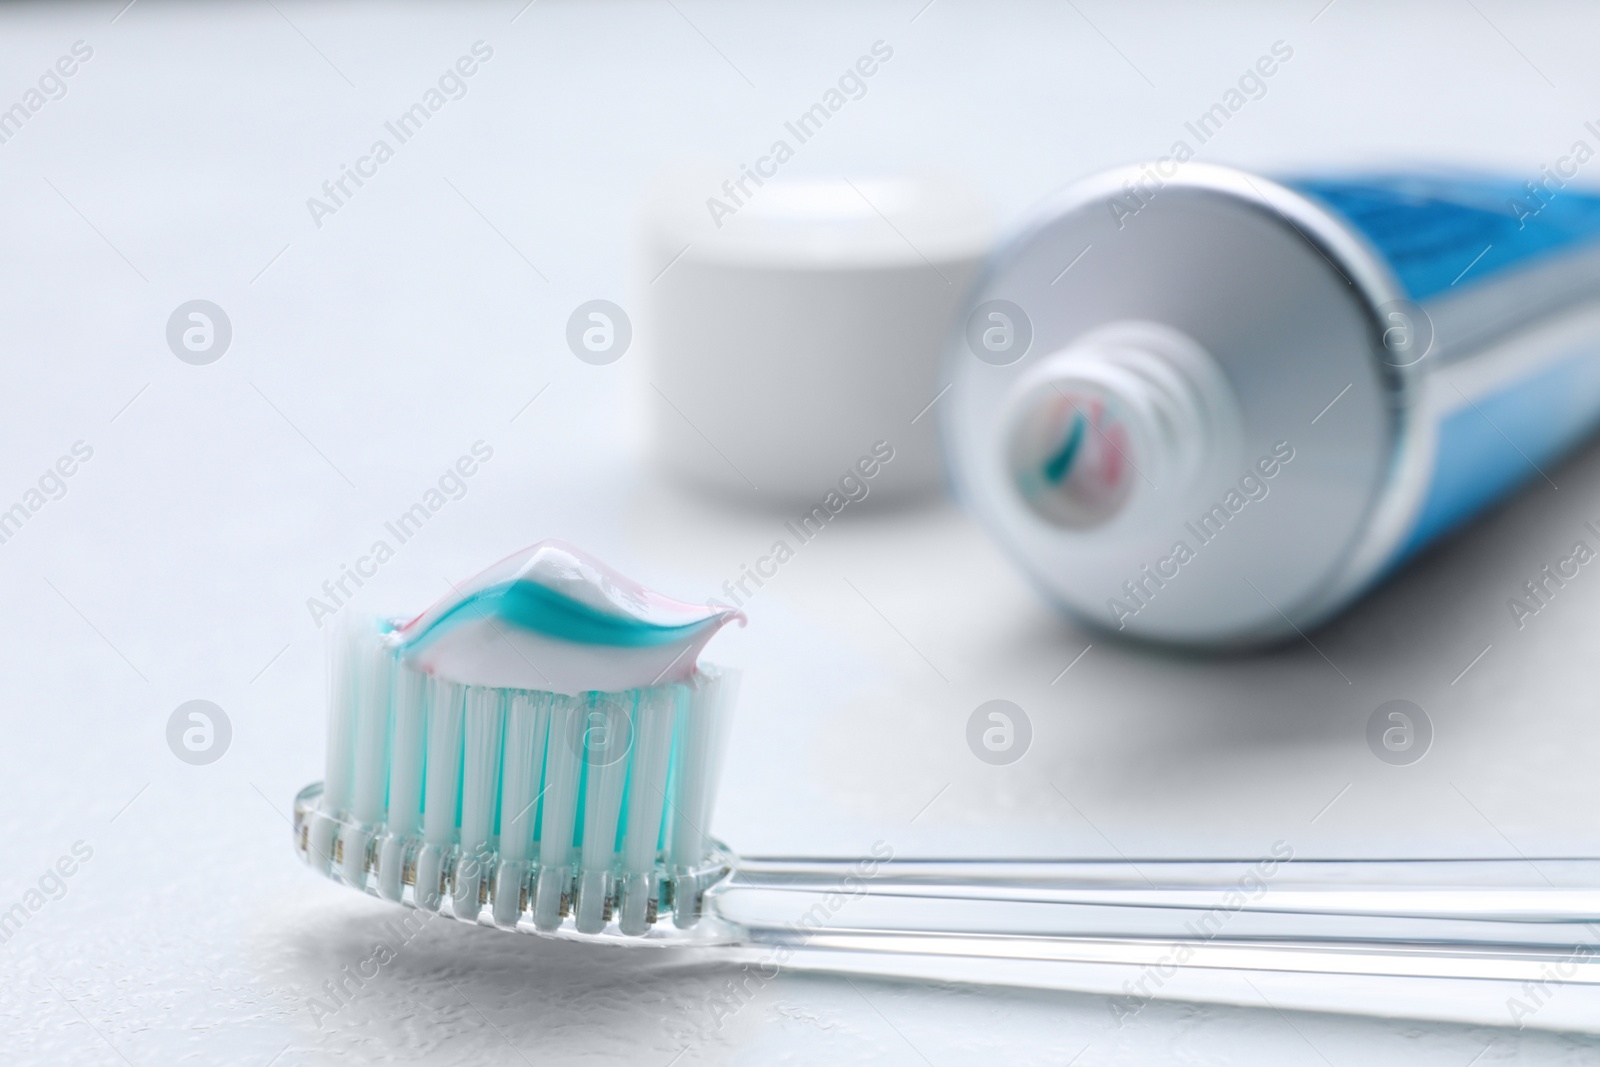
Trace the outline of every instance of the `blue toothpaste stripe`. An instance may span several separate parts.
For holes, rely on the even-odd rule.
[[[1068,437],[1057,453],[1048,460],[1044,467],[1044,477],[1052,484],[1061,482],[1071,468],[1073,460],[1082,443],[1085,433],[1084,419],[1080,413],[1075,415],[1073,425]]]
[[[517,627],[575,643],[616,647],[653,647],[679,641],[713,620],[709,619],[675,626],[666,626],[622,616],[608,614],[554,590],[532,582],[516,581],[497,585],[469,594],[407,643],[407,651],[418,650],[460,624],[475,619],[500,619]]]

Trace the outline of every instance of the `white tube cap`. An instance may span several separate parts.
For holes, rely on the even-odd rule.
[[[652,456],[675,480],[712,493],[780,507],[815,503],[880,442],[888,442],[894,457],[870,483],[874,498],[910,497],[935,489],[943,480],[934,415],[918,418],[940,392],[944,344],[993,236],[990,215],[979,197],[959,181],[944,177],[760,178],[737,168],[691,168],[659,182],[645,206],[639,229],[636,305],[641,309],[639,339],[648,361]]]

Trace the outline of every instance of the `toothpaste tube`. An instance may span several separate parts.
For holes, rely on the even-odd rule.
[[[1270,180],[1223,167],[1163,163],[1089,178],[1058,196],[992,259],[949,355],[953,388],[942,407],[948,462],[958,495],[1054,601],[1089,623],[1129,635],[1200,647],[1245,645],[1289,637],[1326,619],[1416,552],[1529,481],[1553,484],[1549,465],[1600,423],[1600,197],[1557,185],[1421,175]]]

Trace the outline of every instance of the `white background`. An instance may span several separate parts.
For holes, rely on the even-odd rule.
[[[1200,155],[1265,170],[1446,160],[1534,178],[1600,115],[1595,16],[1564,7],[1506,3],[1191,5],[762,4],[315,5],[114,3],[0,8],[0,108],[81,39],[95,54],[0,152],[1,507],[81,439],[95,454],[0,552],[4,741],[0,745],[0,910],[81,839],[94,855],[0,952],[0,1046],[8,1063],[681,1063],[1120,1063],[1596,1063],[1594,1038],[1493,1029],[1508,1017],[1492,1003],[1476,1026],[1241,1008],[1154,1004],[1119,1031],[1102,997],[784,976],[713,1035],[693,1037],[690,1021],[727,976],[434,923],[338,1015],[316,1026],[304,1000],[342,967],[365,958],[392,910],[317,879],[292,858],[286,817],[294,791],[322,775],[322,649],[306,603],[479,439],[495,456],[361,592],[352,611],[415,611],[482,565],[542,536],[569,538],[668,593],[701,600],[767,548],[786,516],[717,506],[663,486],[647,460],[642,358],[592,368],[565,349],[565,320],[586,299],[627,300],[629,216],[646,176],[686,153],[748,162],[880,38],[895,58],[792,164],[793,173],[862,175],[941,166],[975,181],[1007,222],[1059,185],[1104,166],[1157,155],[1279,39],[1295,56]],[[1279,838],[1303,855],[1594,855],[1598,579],[1585,574],[1518,632],[1503,601],[1600,518],[1600,453],[1590,451],[1413,568],[1304,645],[1216,663],[1149,654],[1078,631],[1046,610],[971,524],[947,505],[848,513],[769,584],[715,654],[747,672],[716,828],[736,849],[853,852],[883,838],[900,852],[1260,856]],[[495,53],[453,100],[335,215],[315,226],[305,203],[480,39]],[[1034,722],[1033,750],[1013,767],[986,767],[965,749],[966,716],[993,696],[1020,702]],[[1367,714],[1393,696],[1423,705],[1438,735],[1421,764],[1391,768],[1365,749]],[[231,349],[210,367],[182,364],[164,342],[168,315],[194,297],[216,301],[234,325]],[[191,768],[166,748],[167,717],[195,697],[225,708],[234,738],[221,762]],[[1578,1027],[1582,993],[1564,989],[1535,1024]],[[1383,993],[1368,1009],[1399,1016],[1416,1006]]]

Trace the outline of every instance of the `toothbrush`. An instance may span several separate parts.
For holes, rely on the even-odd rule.
[[[739,857],[706,834],[736,673],[696,662],[706,642],[740,613],[671,600],[649,591],[567,544],[547,540],[508,557],[406,624],[366,620],[341,627],[332,640],[326,780],[303,789],[294,802],[294,841],[302,860],[330,877],[383,899],[482,925],[595,943],[703,947],[766,965],[914,976],[955,971],[967,981],[1074,989],[1086,964],[1116,964],[1164,974],[1171,968],[1600,984],[1600,859],[1306,861],[1281,844],[1258,861],[1028,861],[907,859],[882,842],[858,859]]]

